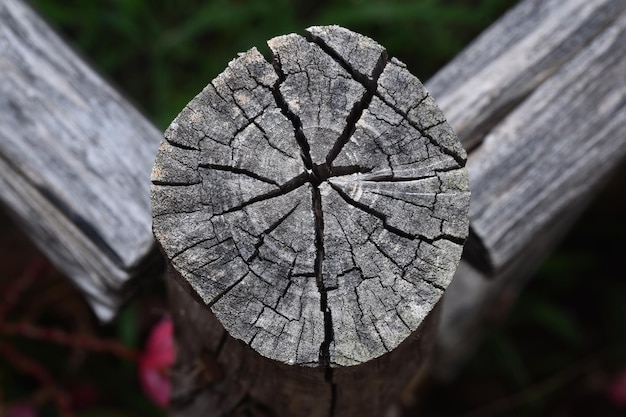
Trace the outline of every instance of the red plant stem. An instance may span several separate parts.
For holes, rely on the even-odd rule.
[[[32,359],[24,355],[7,343],[0,342],[0,356],[2,356],[18,370],[30,376],[39,382],[43,386],[50,391],[57,406],[59,412],[62,417],[75,417],[71,409],[69,396],[64,391],[60,389],[46,369]]]
[[[1,292],[3,295],[0,300],[0,322],[2,322],[15,306],[19,300],[22,292],[29,288],[36,279],[40,278],[49,271],[51,266],[47,259],[42,255],[38,255],[26,269],[21,276],[16,279],[5,289]]]
[[[138,355],[136,351],[121,344],[115,340],[98,338],[82,334],[72,334],[59,329],[39,327],[26,322],[8,323],[0,323],[0,333],[8,336],[13,335],[21,336],[33,340],[44,341],[100,353],[109,353],[122,358],[130,360],[135,360]]]

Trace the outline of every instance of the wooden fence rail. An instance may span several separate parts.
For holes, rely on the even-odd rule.
[[[75,54],[32,10],[19,0],[0,0],[0,199],[45,254],[82,289],[99,318],[109,320],[132,291],[133,278],[140,278],[153,269],[156,257],[151,229],[148,183],[153,159],[162,136],[160,132]]]
[[[471,238],[466,246],[467,262],[463,262],[444,298],[438,353],[441,360],[434,368],[439,372],[447,372],[454,368],[443,363],[455,364],[465,354],[494,298],[505,289],[517,291],[539,266],[614,170],[626,158],[626,3],[619,1],[523,1],[489,29],[426,84],[466,146],[472,149],[467,164],[472,195],[470,209]],[[489,127],[486,133],[477,136],[472,132],[485,131],[481,124]]]

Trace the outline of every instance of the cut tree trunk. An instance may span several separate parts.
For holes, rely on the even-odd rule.
[[[152,197],[155,234],[169,263],[172,304],[182,348],[179,353],[177,391],[172,401],[176,415],[195,416],[212,409],[216,415],[227,415],[244,406],[281,416],[352,416],[382,413],[423,365],[432,346],[433,310],[456,270],[468,231],[468,178],[464,168],[466,154],[431,97],[400,61],[387,59],[385,50],[372,40],[336,26],[309,28],[309,40],[297,35],[282,36],[268,41],[274,57],[272,67],[255,48],[238,57],[182,111],[167,131],[152,172]],[[220,369],[221,382],[202,387],[187,380],[189,367],[207,358]]]

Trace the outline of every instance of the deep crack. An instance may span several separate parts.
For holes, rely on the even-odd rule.
[[[402,111],[396,106],[392,103],[385,99],[382,95],[375,92],[374,95],[404,118],[404,119],[409,125],[415,129],[424,137],[434,146],[438,148],[441,152],[449,156],[455,160],[460,168],[464,167],[466,163],[466,159],[449,149],[445,146],[436,141],[428,131],[428,129],[420,126],[408,117],[408,113]],[[431,128],[437,126],[438,124],[429,127]]]
[[[337,192],[346,203],[371,215],[379,219],[382,223],[384,228],[390,232],[406,239],[413,240],[420,236],[410,234],[402,230],[392,226],[388,224],[387,216],[373,209],[365,204],[359,202],[351,198],[340,188],[333,183],[329,183],[332,188]]]
[[[291,111],[288,104],[280,91],[280,87],[286,79],[286,76],[282,70],[279,57],[274,53],[272,64],[278,76],[278,80],[271,90],[274,97],[275,101],[281,112],[292,124],[294,128],[294,132],[296,140],[301,150],[301,156],[305,167],[309,172],[312,168],[312,161],[310,153],[310,148],[303,131],[303,127],[302,122],[298,116]]]
[[[404,166],[411,167],[421,161],[410,157],[400,160],[395,167],[391,157],[414,149],[398,139],[398,143],[393,142],[393,138],[382,137],[381,140],[391,140],[390,146],[394,146],[392,155],[381,148],[377,142],[368,146],[379,146],[383,155],[379,156],[383,161],[386,154],[390,172],[384,168],[377,158],[352,158],[347,147],[358,126],[363,127],[359,122],[370,107],[373,100],[377,103],[380,95],[377,90],[381,75],[389,63],[386,52],[373,56],[371,51],[367,57],[371,57],[362,71],[358,63],[353,67],[348,62],[366,62],[362,57],[353,61],[350,54],[357,53],[359,48],[342,48],[330,41],[328,46],[321,38],[310,36],[310,47],[316,50],[313,61],[310,61],[315,70],[309,74],[311,67],[300,63],[307,60],[299,59],[306,55],[300,55],[304,42],[300,37],[298,49],[289,49],[289,45],[283,50],[281,44],[274,50],[272,63],[276,76],[266,62],[268,70],[272,74],[266,78],[269,92],[257,87],[252,90],[242,87],[252,95],[250,104],[245,99],[249,96],[240,93],[241,102],[230,96],[236,93],[229,83],[227,86],[230,92],[224,89],[225,96],[215,87],[213,88],[220,100],[237,107],[241,114],[248,117],[243,125],[237,120],[226,121],[228,114],[222,107],[214,109],[224,116],[224,123],[237,127],[235,135],[253,124],[256,127],[243,139],[266,140],[267,144],[259,142],[260,146],[249,145],[233,139],[228,144],[209,137],[208,133],[203,133],[200,143],[205,139],[225,146],[210,147],[199,146],[200,152],[212,152],[215,149],[215,156],[212,156],[209,163],[194,164],[193,168],[226,172],[238,175],[222,174],[223,179],[209,182],[206,176],[201,177],[206,182],[203,183],[203,195],[199,204],[208,206],[209,210],[220,211],[212,214],[219,217],[239,210],[242,216],[233,217],[255,221],[255,216],[259,216],[264,227],[247,229],[243,222],[239,227],[245,234],[240,235],[250,244],[244,257],[235,242],[234,250],[222,253],[215,250],[215,257],[229,257],[229,262],[235,260],[243,266],[232,265],[232,270],[238,273],[230,277],[236,281],[216,282],[213,291],[219,291],[218,295],[210,299],[209,308],[223,309],[222,314],[231,314],[231,296],[240,301],[237,294],[227,296],[229,301],[214,305],[237,285],[248,286],[248,278],[255,276],[265,283],[259,283],[258,288],[270,288],[273,285],[280,290],[279,296],[271,304],[263,303],[265,307],[260,312],[251,307],[248,315],[257,314],[252,326],[257,325],[258,328],[268,324],[260,322],[261,314],[270,312],[287,319],[293,315],[283,315],[284,311],[278,308],[289,308],[290,299],[303,290],[299,287],[303,281],[315,298],[319,295],[319,312],[317,299],[311,303],[302,299],[302,294],[298,302],[300,303],[299,319],[293,321],[307,320],[310,314],[316,326],[323,320],[323,336],[318,326],[310,342],[304,333],[296,334],[294,359],[301,365],[309,364],[324,368],[325,378],[331,391],[330,412],[331,417],[336,412],[337,383],[333,380],[333,366],[342,365],[343,358],[350,358],[356,355],[355,363],[362,361],[360,353],[345,347],[346,337],[343,331],[345,324],[339,314],[343,308],[343,282],[354,282],[358,309],[361,311],[362,323],[355,323],[358,326],[366,326],[371,314],[359,303],[367,301],[359,298],[357,286],[366,281],[364,276],[373,277],[373,266],[384,265],[380,268],[381,275],[386,270],[399,269],[403,277],[409,266],[398,260],[392,246],[387,249],[386,242],[377,240],[379,235],[373,236],[374,230],[364,229],[375,224],[375,231],[380,231],[380,236],[388,236],[395,244],[419,245],[422,242],[435,243],[437,240],[448,240],[462,245],[463,239],[441,233],[442,230],[424,231],[425,229],[408,226],[394,212],[376,204],[366,204],[372,198],[384,198],[383,203],[391,205],[391,208],[405,210],[400,215],[416,214],[415,207],[434,210],[434,206],[419,204],[422,200],[416,197],[409,202],[387,190],[401,188],[408,184],[392,184],[400,182],[419,181],[435,176],[439,170],[434,169],[434,174],[420,176],[423,172],[432,171],[434,167],[422,166],[420,171],[411,171]],[[410,131],[409,124],[428,140],[420,139],[419,146],[427,146],[426,153],[448,154],[463,167],[464,160],[430,135],[428,129],[411,120],[383,99],[390,108],[385,111],[396,118],[395,112],[407,121],[403,127]],[[314,230],[311,229],[309,213],[302,218],[290,221],[288,235],[279,235],[275,230],[300,207],[306,207],[299,204],[309,204],[300,200],[301,196],[307,194],[299,188],[311,184],[311,211]],[[205,193],[207,188],[220,187],[220,181],[241,181],[239,188],[231,187],[236,197],[221,206],[218,204],[211,205],[207,198],[217,194]],[[367,215],[358,214],[355,224],[346,223],[346,231],[334,212],[335,208],[341,212],[345,202],[352,213],[360,210]],[[337,233],[342,232],[351,251],[352,261],[346,253],[335,257]],[[353,185],[368,182],[367,186],[360,190],[365,193],[372,193],[361,199],[361,195],[348,193],[342,184],[348,183]],[[274,169],[273,163],[286,163],[285,169],[276,171],[284,174],[279,180],[273,179],[274,175],[266,172],[264,167],[269,162]],[[383,348],[388,351],[396,347],[389,345],[391,339],[384,339],[382,335],[386,327],[376,327],[381,323],[372,322]],[[369,270],[364,267],[362,271],[356,261],[370,262],[361,258],[365,256],[375,257]],[[156,185],[191,185],[182,181],[167,183],[164,176],[153,182]],[[330,205],[325,214],[331,217],[324,219],[322,192],[330,191],[329,201],[324,200],[324,204]],[[268,331],[278,339],[286,328],[270,327]],[[168,139],[168,142],[181,150],[197,150],[196,147],[181,145]],[[220,139],[219,126],[211,126],[205,130]],[[196,243],[211,247],[222,245],[222,241],[215,243],[208,239]],[[248,206],[300,190],[290,196],[250,207]],[[282,155],[279,162],[261,154],[266,148],[271,155]],[[367,241],[360,241],[359,225],[368,234]],[[287,279],[288,284],[284,287],[274,284],[274,279]],[[265,341],[255,335],[250,341],[260,346]],[[295,76],[293,60],[307,78],[301,75]],[[286,260],[285,266],[290,265],[288,273],[280,268],[273,268]],[[359,246],[372,243],[374,248],[367,248],[369,253],[362,252]],[[308,93],[303,89],[308,87],[312,98],[304,101],[300,94],[306,96]],[[335,311],[335,326],[338,326],[336,335],[331,311],[331,303]],[[302,319],[304,307],[315,310]],[[300,342],[311,344],[300,354]],[[335,258],[346,265],[335,265],[330,263]],[[172,140],[178,140],[176,129],[172,130]],[[398,315],[404,326],[409,327],[398,311]],[[382,294],[373,294],[383,304]],[[263,101],[263,105],[257,114],[256,106]],[[416,131],[411,132],[411,139],[419,136]],[[254,78],[254,74],[247,67],[248,76]],[[260,118],[272,108],[267,118]],[[394,169],[404,177],[394,176]],[[463,235],[452,228],[450,233]],[[397,201],[403,202],[407,207],[400,207]],[[299,164],[297,154],[299,153],[303,166]],[[255,292],[245,297],[258,297]],[[257,104],[257,96],[265,95]],[[342,165],[332,166],[341,159]],[[413,189],[421,191],[419,183]],[[294,205],[294,195],[300,201]],[[292,209],[275,220],[285,210]],[[315,117],[315,108],[312,104],[319,106]],[[202,113],[201,109],[195,109],[199,116]],[[297,235],[303,233],[308,237],[303,238]],[[356,344],[361,337],[356,333]],[[185,164],[188,158],[177,162]],[[283,178],[292,178],[282,184]],[[420,232],[436,238],[427,238]],[[190,135],[195,132],[179,131]],[[348,233],[356,240],[350,241]],[[287,228],[280,227],[280,234]],[[176,189],[175,192],[191,192]],[[443,244],[432,250],[440,250]],[[282,299],[286,300],[285,305],[280,304]],[[377,119],[388,122],[374,114]],[[208,256],[197,259],[205,261]],[[275,101],[275,106],[266,103]],[[331,181],[331,178],[346,177]],[[336,278],[350,274],[347,278]],[[438,284],[429,283],[439,289]],[[332,221],[334,216],[338,226]],[[342,282],[342,288],[339,288],[339,281]],[[307,277],[307,279],[297,279],[298,277]],[[419,107],[420,102],[412,107]],[[309,82],[309,85],[298,85]],[[261,233],[255,230],[264,229]]]
[[[288,218],[297,208],[300,204],[297,204],[292,208],[280,218],[266,229],[258,236],[257,242],[254,246],[255,249],[253,253],[245,262],[249,263],[259,255],[261,246],[263,246],[266,237]]]
[[[340,153],[343,148],[347,143],[355,130],[356,124],[363,114],[364,110],[368,108],[375,94],[379,78],[388,62],[386,50],[381,53],[374,69],[371,80],[365,76],[357,72],[338,54],[320,38],[307,32],[307,38],[313,43],[320,47],[323,51],[343,68],[352,78],[360,83],[366,90],[361,100],[355,103],[346,120],[346,124],[343,131],[337,139],[333,147],[328,154],[326,158],[326,163],[332,171],[332,163]]]
[[[317,287],[320,295],[320,309],[323,314],[324,320],[324,339],[320,346],[319,357],[320,365],[325,368],[330,368],[330,345],[333,340],[332,314],[328,305],[328,292],[324,282],[323,271],[324,247],[324,223],[321,196],[319,187],[312,187],[312,204],[315,223],[315,238],[316,254],[314,268]]]
[[[287,194],[293,191],[308,182],[310,174],[304,173],[293,178],[281,186],[277,189],[245,201],[238,205],[219,213],[214,213],[214,215],[221,215],[241,210],[250,205],[259,202],[267,200]]]
[[[276,186],[280,188],[280,185],[275,181],[269,178],[264,177],[249,170],[243,169],[244,168],[232,167],[227,165],[223,165],[213,164],[208,163],[206,164],[199,164],[198,167],[199,168],[209,169],[221,171],[225,171],[244,175],[254,179],[260,181]]]

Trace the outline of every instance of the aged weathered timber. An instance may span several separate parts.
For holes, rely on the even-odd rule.
[[[303,399],[295,395],[293,412],[285,413],[283,401],[270,392],[247,392],[248,396],[280,415],[358,415],[383,408],[418,369],[407,365],[425,360],[414,355],[425,318],[435,306],[456,269],[468,229],[469,196],[464,151],[436,105],[420,83],[397,59],[388,60],[382,47],[370,39],[336,26],[309,28],[310,41],[298,35],[279,36],[268,42],[274,56],[272,67],[255,48],[239,56],[181,112],[168,129],[156,159],[152,179],[152,197],[155,234],[173,270],[170,275],[192,292],[228,332],[227,344],[238,340],[250,363],[261,364],[270,379],[283,374],[276,386],[301,385]],[[223,361],[226,381],[244,386],[261,377],[250,364],[244,374],[230,373],[228,361]],[[220,338],[216,331],[193,335],[200,340]],[[192,326],[187,315],[176,323],[180,330]],[[173,308],[190,307],[191,297],[181,305],[179,296]],[[320,391],[330,396],[328,401],[314,402]],[[196,362],[196,357],[180,357],[182,363]],[[311,383],[298,380],[310,373]]]
[[[18,0],[0,0],[0,201],[22,225],[43,252],[84,291],[98,316],[105,320],[111,317],[132,289],[129,280],[141,276],[154,265],[149,198],[149,172],[161,135],[154,127],[80,59],[26,6]]]
[[[626,6],[624,0],[524,0],[477,38],[474,42],[427,82],[426,86],[441,107],[466,149],[473,149],[493,127],[498,125],[507,114],[514,109],[544,81],[553,76],[555,72],[589,44],[599,33],[609,27]]]
[[[556,220],[576,208],[581,195],[574,191],[579,187],[592,189],[591,184],[597,184],[615,164],[609,161],[622,159],[626,151],[626,115],[624,108],[626,101],[626,3],[618,19],[539,87],[506,118],[485,137],[481,146],[475,151],[469,164],[472,184],[476,184],[475,200],[471,208],[472,227],[488,250],[491,266],[497,270],[514,260],[525,247],[542,238]],[[561,113],[553,112],[554,108],[563,109]],[[506,194],[506,199],[499,197]]]
[[[565,200],[581,195],[571,188],[583,177],[589,193],[600,180],[621,158],[622,154],[611,150],[624,144],[619,136],[607,142],[606,128],[623,126],[623,78],[619,58],[624,55],[625,46],[618,39],[622,24],[619,19],[626,11],[626,2],[607,0],[585,1],[575,0],[563,1],[549,0],[541,2],[524,1],[487,31],[427,84],[465,146],[472,149],[484,141],[485,145],[473,152],[468,167],[474,192],[470,217],[474,236],[468,249],[473,254],[480,252],[482,259],[469,259],[481,269],[495,273],[514,260],[519,252],[536,240],[543,229],[563,214]],[[595,151],[597,141],[599,148],[605,147],[604,155]],[[566,193],[556,191],[568,186]],[[594,171],[590,178],[585,171]],[[600,161],[615,161],[608,164]]]
[[[483,245],[491,271],[485,274],[473,269],[468,265],[461,267],[444,300],[439,357],[451,365],[468,352],[471,339],[478,335],[481,321],[496,299],[505,293],[515,294],[546,257],[555,244],[587,205],[615,168],[626,159],[626,3],[621,2],[619,8],[613,6],[611,18],[600,31],[561,66],[552,70],[552,75],[539,85],[503,119],[490,132],[472,153],[468,162],[472,195],[470,214],[472,229]],[[486,36],[469,48],[468,54],[486,49]],[[436,370],[444,372],[452,368],[440,363]],[[491,277],[493,282],[485,282],[479,277]],[[451,66],[460,65],[453,60]]]

